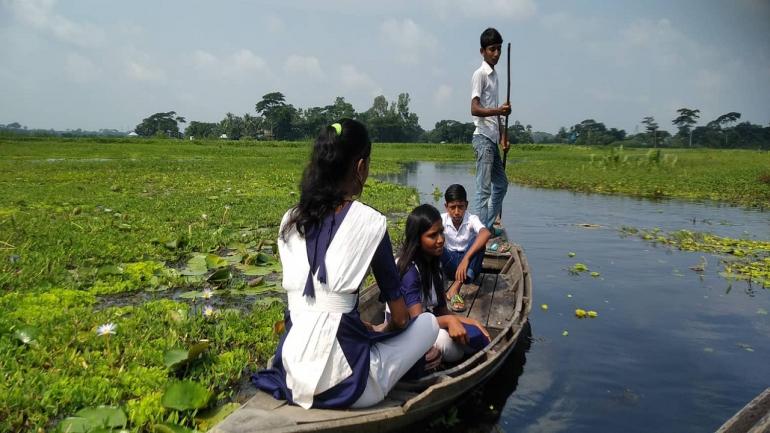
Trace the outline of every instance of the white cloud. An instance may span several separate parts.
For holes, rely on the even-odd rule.
[[[383,93],[377,85],[368,75],[360,71],[354,65],[341,65],[339,74],[340,82],[343,86],[345,88],[349,90],[363,90],[375,96]]]
[[[99,46],[103,38],[103,32],[95,27],[77,23],[54,12],[56,0],[4,0],[3,4],[12,11],[16,19],[23,24],[27,25],[52,35],[57,39],[80,46]]]
[[[320,65],[318,58],[311,56],[306,56],[290,55],[287,59],[284,65],[284,71],[290,74],[294,74],[315,79],[322,79],[325,75]]]
[[[265,60],[248,49],[240,49],[227,56],[220,58],[210,52],[198,49],[193,52],[192,57],[192,62],[195,67],[210,74],[220,77],[228,77],[247,76],[256,73],[270,73]]]
[[[82,55],[75,53],[69,53],[66,58],[65,71],[72,81],[83,83],[93,81],[101,75],[100,69],[95,65],[91,59]]]
[[[129,60],[126,64],[127,69],[126,72],[129,78],[137,81],[154,82],[160,82],[165,81],[166,76],[164,70],[133,60]]]
[[[232,63],[237,72],[247,72],[256,71],[266,68],[266,62],[260,57],[256,55],[251,51],[247,49],[241,49],[232,55]]]
[[[418,26],[415,22],[410,19],[405,19],[401,21],[393,19],[387,19],[380,27],[381,37],[397,51],[396,58],[403,62],[412,64],[419,63],[421,58],[427,54],[431,54],[436,49],[437,43],[435,36]]]
[[[196,66],[202,68],[209,67],[217,64],[218,62],[216,56],[208,52],[201,50],[196,50],[193,54],[193,61]]]
[[[434,0],[432,10],[444,19],[459,15],[465,17],[483,18],[523,20],[530,18],[536,14],[536,6],[533,0],[488,0],[484,2],[480,2],[473,0]]]
[[[443,84],[438,87],[434,93],[433,97],[433,101],[436,106],[444,106],[448,102],[449,102],[451,98],[453,93],[453,89],[450,85]]]

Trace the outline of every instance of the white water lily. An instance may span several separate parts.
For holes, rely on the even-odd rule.
[[[207,306],[204,306],[202,313],[205,317],[212,317],[215,313],[215,312],[214,308],[210,305],[205,305]]]
[[[117,325],[113,323],[107,323],[102,325],[101,325],[97,328],[96,332],[98,336],[103,336],[111,334],[115,334],[116,332]]]
[[[209,299],[213,297],[214,293],[212,289],[207,288],[203,290],[202,294],[202,298],[207,299]]]

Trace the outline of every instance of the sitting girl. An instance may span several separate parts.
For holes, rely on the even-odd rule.
[[[447,307],[440,259],[443,251],[444,243],[444,230],[440,213],[436,208],[428,204],[424,204],[415,208],[407,218],[403,244],[397,258],[397,266],[401,280],[401,291],[410,316],[414,318],[427,311],[431,312],[436,316],[439,327],[439,334],[433,347],[442,355],[437,361],[434,357],[435,353],[433,349],[426,354],[427,368],[436,367],[441,361],[454,362],[459,360],[466,354],[474,353],[487,345],[490,340],[489,333],[477,320],[453,314]]]

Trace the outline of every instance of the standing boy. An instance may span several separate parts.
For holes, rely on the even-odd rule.
[[[445,245],[441,256],[442,268],[447,275],[454,280],[447,290],[446,295],[451,310],[459,312],[465,309],[464,301],[459,294],[459,289],[463,283],[472,282],[481,272],[483,258],[487,241],[491,238],[491,233],[476,216],[466,211],[468,204],[466,191],[462,185],[454,184],[448,187],[445,193],[445,207],[447,212],[441,215],[444,228]]]
[[[511,111],[509,102],[499,105],[498,98],[498,83],[497,74],[494,68],[500,57],[503,40],[499,32],[493,28],[487,28],[480,36],[480,52],[483,58],[482,64],[474,73],[472,78],[471,113],[476,127],[472,141],[476,158],[476,193],[473,205],[473,210],[485,226],[498,235],[493,229],[493,225],[502,208],[502,201],[507,191],[508,183],[498,148],[498,141],[505,152],[509,147],[506,133],[501,133],[499,116],[509,115]]]

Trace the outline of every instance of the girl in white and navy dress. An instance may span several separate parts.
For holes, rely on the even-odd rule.
[[[286,332],[279,342],[272,368],[258,372],[251,379],[258,388],[304,407],[332,408],[365,407],[381,402],[396,383],[423,355],[432,345],[438,333],[438,326],[434,317],[428,314],[411,317],[404,302],[383,214],[353,199],[361,194],[368,174],[371,145],[366,128],[356,120],[344,119],[323,129],[315,143],[310,161],[303,175],[299,204],[285,213],[281,225],[278,245],[283,268],[283,287],[287,290],[288,308],[285,314]],[[370,265],[381,291],[380,300],[387,303],[392,315],[385,332],[373,332],[371,325],[362,322],[357,309],[359,290]]]
[[[417,317],[427,311],[431,312],[436,316],[440,330],[434,346],[440,352],[441,360],[432,362],[428,359],[428,366],[437,365],[440,361],[453,362],[460,360],[464,355],[471,354],[485,347],[490,341],[488,332],[477,320],[453,314],[447,307],[440,259],[444,245],[444,229],[440,213],[434,206],[423,204],[414,209],[407,218],[402,246],[397,259],[397,265],[401,279],[401,288],[405,303],[412,317]]]

